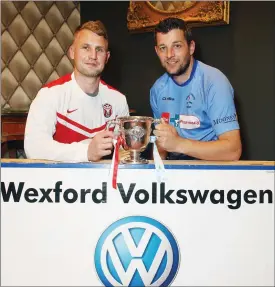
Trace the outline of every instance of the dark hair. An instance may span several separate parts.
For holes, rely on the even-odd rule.
[[[159,22],[157,26],[155,27],[154,34],[155,43],[157,43],[156,38],[157,33],[163,33],[165,34],[174,29],[179,29],[183,31],[184,33],[185,39],[187,40],[188,46],[193,39],[191,31],[187,26],[183,19],[170,17]]]

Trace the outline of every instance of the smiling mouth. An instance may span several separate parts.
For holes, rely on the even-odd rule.
[[[167,61],[165,62],[169,65],[173,65],[178,63],[178,61]]]
[[[91,66],[97,66],[99,64],[94,62],[92,63],[85,63],[86,65]]]

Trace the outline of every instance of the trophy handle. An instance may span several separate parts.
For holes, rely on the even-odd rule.
[[[115,118],[114,120],[111,120],[106,123],[105,131],[106,130],[110,130],[110,128],[113,124],[115,129],[116,124],[117,125],[119,125],[119,120],[118,122]]]
[[[161,123],[161,119],[153,119],[152,123],[156,124],[160,124]]]
[[[154,126],[152,126],[151,134],[150,137],[150,141],[148,142],[152,143],[155,143],[157,138],[156,137],[153,133],[156,124],[160,124],[161,123],[161,119],[153,119],[152,122],[153,125],[154,123]]]
[[[115,138],[119,137],[120,135],[123,139],[124,137],[124,128],[120,126],[121,122],[122,121],[115,119],[113,120],[108,121],[106,125],[105,130],[112,130],[114,132]],[[118,126],[117,130],[116,127],[116,126]]]

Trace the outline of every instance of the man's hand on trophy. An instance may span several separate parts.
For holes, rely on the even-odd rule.
[[[157,139],[156,143],[159,146],[163,149],[169,152],[176,152],[177,150],[178,144],[179,146],[182,139],[181,138],[178,134],[176,128],[171,125],[167,123],[166,123],[164,119],[161,119],[161,123],[155,126],[155,130],[153,132]]]
[[[91,161],[95,162],[100,160],[103,156],[106,156],[111,154],[113,148],[113,144],[114,132],[106,130],[96,134],[91,141],[88,148],[88,160]]]

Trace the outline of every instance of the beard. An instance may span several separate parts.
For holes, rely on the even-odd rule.
[[[168,70],[167,73],[171,76],[179,76],[185,74],[190,65],[191,61],[191,57],[190,56],[187,60],[186,64],[181,65],[176,72],[172,73],[171,74]]]

